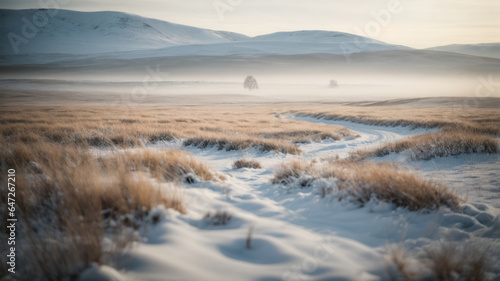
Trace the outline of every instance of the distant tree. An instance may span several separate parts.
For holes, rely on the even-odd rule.
[[[338,87],[338,82],[335,80],[330,80],[329,87],[332,88]]]
[[[250,76],[247,76],[244,82],[244,88],[249,90],[258,89],[258,84],[256,80],[253,76],[249,75]]]

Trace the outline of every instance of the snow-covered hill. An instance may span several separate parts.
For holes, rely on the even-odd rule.
[[[0,30],[0,54],[11,54],[16,53],[10,41],[20,42],[17,48],[19,53],[94,53],[153,49],[179,45],[221,43],[246,39],[247,36],[236,33],[210,30],[181,25],[119,12],[81,12],[66,10],[0,10],[0,19],[1,23]],[[9,33],[11,38],[14,34],[23,38],[9,39]]]
[[[211,44],[202,44],[175,46],[154,50],[131,52],[116,54],[115,57],[126,58],[163,57],[176,56],[216,56],[239,55],[295,55],[318,54],[329,54],[338,55],[355,53],[410,49],[400,46],[367,42],[360,44],[353,42],[326,43],[306,42],[266,41],[259,41],[247,40],[247,41]]]
[[[14,54],[57,53],[80,54],[91,54],[109,52],[140,51],[142,56],[213,55],[244,54],[307,54],[316,53],[339,54],[384,50],[407,49],[407,47],[392,45],[364,37],[346,33],[327,31],[308,31],[280,32],[251,38],[241,34],[223,31],[217,31],[181,25],[119,12],[80,12],[65,10],[0,10],[0,54],[7,55]],[[149,55],[149,50],[159,50]]]
[[[170,47],[159,52],[164,56],[193,55],[217,55],[250,54],[254,55],[269,54],[289,55],[304,54],[352,54],[350,53],[411,49],[403,46],[389,44],[369,38],[346,33],[330,31],[304,30],[305,31],[281,32],[258,36],[235,42],[204,45],[178,46]]]
[[[355,35],[347,33],[331,31],[311,30],[302,30],[304,31],[280,32],[257,36],[251,39],[254,41],[269,41],[292,42],[304,42],[327,43],[359,43],[357,44],[365,43],[382,44],[387,45],[386,43],[369,38]]]
[[[451,45],[441,46],[430,48],[427,50],[440,51],[451,52],[463,54],[476,56],[487,57],[500,58],[500,43],[485,43],[483,44],[457,44]]]

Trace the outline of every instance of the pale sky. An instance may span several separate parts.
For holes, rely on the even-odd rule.
[[[2,0],[0,7],[17,9],[42,7],[40,3],[60,3],[60,8],[83,11],[120,11],[182,24],[211,29],[237,32],[252,36],[281,31],[308,30],[326,30],[347,32],[365,36],[390,43],[422,48],[451,44],[466,44],[500,42],[500,0],[317,0],[313,1],[293,0],[139,0],[43,0],[39,1],[17,0]],[[382,15],[376,21],[377,14]],[[214,7],[219,6],[219,11]]]

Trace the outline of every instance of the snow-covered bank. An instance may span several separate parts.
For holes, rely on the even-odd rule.
[[[201,182],[185,187],[182,192],[188,206],[186,215],[167,212],[165,220],[143,232],[145,239],[127,259],[124,269],[130,279],[143,280],[388,280],[394,265],[388,261],[388,254],[399,247],[408,251],[408,259],[418,273],[424,276],[431,271],[419,257],[431,249],[439,248],[440,244],[466,245],[482,250],[490,256],[487,279],[500,276],[500,263],[495,257],[500,256],[500,243],[497,239],[500,227],[498,219],[499,210],[493,206],[474,201],[464,204],[458,212],[443,208],[428,212],[411,212],[388,203],[372,200],[365,207],[323,196],[318,188],[290,188],[270,183],[275,165],[285,160],[298,158],[270,152],[263,153],[253,149],[242,151],[225,151],[192,147],[183,147],[181,141],[160,143],[145,149],[172,148],[188,150],[198,158],[228,176],[228,180],[221,184]],[[385,141],[395,140],[427,131],[397,127],[391,128],[364,125],[347,122],[328,121],[332,124],[343,125],[361,135],[358,139],[305,144],[300,145],[305,157],[311,159],[337,155],[346,156],[349,151],[358,147],[373,145]],[[242,157],[254,159],[263,164],[261,169],[232,169],[232,162]],[[232,217],[224,225],[215,225],[205,215],[218,211],[225,212]],[[446,162],[435,166],[437,175],[446,168]],[[246,248],[250,228],[253,229],[251,248]],[[441,174],[452,177],[456,166],[448,165],[449,174]],[[495,165],[499,160],[490,158],[484,165]],[[430,173],[434,168],[427,166]],[[310,120],[318,123],[323,120]]]
[[[467,243],[472,239],[481,245],[487,245],[495,250],[500,245],[492,240],[498,227],[494,222],[494,209],[484,205],[465,205],[463,214],[444,209],[431,213],[412,212],[402,209],[396,209],[390,204],[374,201],[362,209],[356,205],[323,199],[316,189],[286,190],[268,183],[272,173],[271,168],[231,170],[232,177],[222,186],[203,183],[184,188],[183,195],[189,205],[187,215],[169,214],[166,220],[144,232],[147,241],[140,243],[125,267],[131,277],[142,280],[300,280],[305,277],[311,280],[330,280],[334,278],[345,278],[342,280],[387,280],[387,263],[384,258],[387,245],[404,241],[403,246],[416,252],[423,251],[437,240],[452,238],[454,242]],[[214,212],[218,210],[228,212],[233,217],[224,225],[214,225],[204,218],[207,212]],[[249,227],[254,227],[251,249],[245,249]],[[212,158],[216,161],[226,153],[220,152]],[[204,158],[209,164],[211,159]]]
[[[371,159],[377,162],[394,162],[411,168],[425,177],[447,183],[455,192],[469,202],[476,203],[486,203],[498,208],[500,207],[500,155],[496,154],[478,153],[447,157],[437,157],[430,160],[413,161],[404,153],[391,153],[387,156]],[[416,135],[438,131],[438,129],[413,129],[406,127],[385,127],[368,125],[344,121],[334,121],[311,118],[295,117],[295,119],[326,124],[341,125],[360,135],[360,138],[352,140],[343,140],[329,145],[325,142],[317,144],[313,143],[304,145],[299,148],[314,158],[320,152],[323,158],[337,154],[342,158],[347,157],[349,152],[365,148],[372,148],[385,142],[395,141]]]
[[[457,194],[464,198],[469,202],[481,202],[500,208],[500,154],[468,154],[450,157],[437,157],[428,161],[411,161],[403,154],[398,154],[392,153],[388,155],[375,160],[378,161],[391,161],[412,168],[425,177],[447,183]]]

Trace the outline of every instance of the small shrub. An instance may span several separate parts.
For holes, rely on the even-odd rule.
[[[248,168],[253,169],[261,169],[262,167],[262,166],[259,162],[255,160],[251,160],[242,158],[237,160],[233,163],[233,168],[236,169]]]
[[[415,280],[419,272],[415,272],[415,268],[413,265],[414,261],[412,256],[410,252],[404,248],[401,244],[396,245],[391,245],[387,250],[386,263],[387,261],[387,272],[391,280],[395,281],[402,280]]]
[[[294,160],[289,162],[283,163],[275,170],[274,176],[271,182],[274,184],[290,184],[293,180],[301,177],[311,165],[307,161],[303,160]]]
[[[434,280],[457,281],[481,281],[486,280],[486,272],[489,266],[489,252],[487,248],[474,242],[468,241],[458,243],[454,242],[445,242],[439,241],[427,246],[423,251],[413,252],[404,248],[401,244],[391,246],[387,252],[388,273],[391,280]]]
[[[232,216],[226,211],[217,211],[213,214],[209,212],[205,215],[204,219],[210,222],[211,224],[216,226],[221,225],[225,225],[231,220]]]
[[[469,244],[446,242],[441,242],[437,246],[427,249],[426,262],[427,265],[431,270],[434,276],[437,280],[478,281],[486,280],[485,272],[488,267],[488,258],[487,251],[481,247],[467,243]]]

